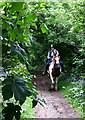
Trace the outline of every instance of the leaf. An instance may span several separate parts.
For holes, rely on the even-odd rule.
[[[22,54],[18,51],[15,52],[18,53],[18,58],[19,58],[21,63],[24,63],[25,61],[24,56],[23,58]]]
[[[24,24],[22,21],[18,20],[16,24],[21,26],[25,25]]]
[[[19,46],[19,44],[17,44],[17,48],[16,49],[20,51],[22,54],[26,56],[26,53],[24,49]]]
[[[44,106],[39,100],[40,106],[41,104],[43,108]]]
[[[2,36],[3,38],[7,38],[8,36],[8,31],[6,29],[2,29]]]
[[[40,26],[41,29],[43,33],[49,34],[48,33],[48,29],[46,25],[47,24],[42,23]]]
[[[17,37],[18,40],[22,42],[23,41],[23,37],[20,33]]]
[[[15,66],[15,63],[10,59],[5,59],[4,61],[3,59],[3,64],[2,64],[5,69],[7,69],[9,67]]]
[[[2,110],[2,114],[3,114],[6,120],[12,120],[15,115],[16,120],[17,119],[18,120],[20,119],[21,112],[20,114],[21,107],[19,105],[15,105],[12,103],[7,103],[7,107],[6,107]]]
[[[34,97],[30,97],[33,99],[32,104],[32,108],[36,106],[38,102],[39,101],[34,98]]]
[[[21,63],[25,63],[26,61],[24,58],[25,55],[26,57],[26,53],[24,49],[19,46],[19,44],[14,44],[11,48],[11,54],[13,55],[17,55],[18,53],[18,57]],[[24,56],[23,57],[23,55],[24,55]]]
[[[3,109],[2,112],[4,115],[5,119],[9,119],[9,120],[13,119],[14,113],[15,115],[14,104],[13,103],[9,103],[8,106]]]
[[[41,100],[40,97],[37,96],[37,99],[41,101],[42,102],[43,102],[42,98]]]
[[[15,118],[19,120],[20,118],[21,112],[20,114],[21,107],[19,105],[15,105],[16,115],[15,113]]]
[[[43,98],[43,102],[46,104],[47,104],[45,100]]]
[[[70,9],[70,7],[68,3],[62,3],[62,7],[63,5],[65,9]]]
[[[37,26],[34,22],[32,25],[33,29],[36,29],[37,31]]]
[[[2,89],[2,93],[5,100],[7,100],[12,97],[13,93],[15,98],[15,99],[21,103],[19,104],[23,104],[26,98],[26,96],[30,96],[32,93],[29,88],[29,87],[25,85],[25,80],[22,78],[18,78],[20,77],[14,78],[11,77],[6,79],[1,83],[5,85],[4,86]]]
[[[5,22],[8,23],[9,27],[11,25],[13,28],[14,26],[14,24],[12,22],[8,21]]]
[[[11,2],[12,7],[11,10],[12,12],[17,11],[18,11],[22,10],[22,7],[24,2]]]
[[[32,43],[33,43],[32,36],[28,35]]]
[[[34,22],[34,21],[37,17],[37,16],[33,14],[31,14],[27,15],[27,17],[25,19],[26,24],[27,23]]]
[[[44,107],[44,105],[41,102],[44,102],[46,104],[45,100],[44,99],[42,100],[38,96],[36,96],[37,97],[37,99],[34,98],[34,97],[31,97],[34,100],[32,101],[32,107],[35,107],[37,104],[39,102],[41,106],[42,105]],[[40,102],[40,101],[42,101]],[[39,100],[40,100],[40,101]]]
[[[9,99],[13,96],[13,92],[11,90],[11,86],[9,85],[7,85],[2,88],[2,93],[4,100],[8,100]]]

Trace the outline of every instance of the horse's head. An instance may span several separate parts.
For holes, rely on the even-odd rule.
[[[55,57],[55,62],[56,64],[60,64],[60,57],[58,56]]]
[[[55,61],[55,64],[60,64],[60,56],[56,55],[53,57],[53,61]]]
[[[56,55],[54,58],[55,64],[56,69],[60,68],[60,56]]]

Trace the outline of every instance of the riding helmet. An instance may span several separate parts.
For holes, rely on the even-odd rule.
[[[51,44],[51,48],[54,48],[54,46],[55,45]]]

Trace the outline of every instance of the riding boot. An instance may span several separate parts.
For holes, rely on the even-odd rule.
[[[66,73],[66,70],[65,72],[63,64],[61,64],[62,72]]]

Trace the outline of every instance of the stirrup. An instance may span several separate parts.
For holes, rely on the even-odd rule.
[[[43,75],[47,74],[46,73],[45,70],[42,74]]]

